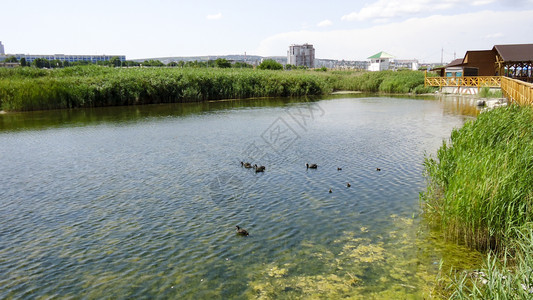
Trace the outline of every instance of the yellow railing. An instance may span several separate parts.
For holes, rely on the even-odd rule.
[[[504,98],[505,97],[510,101],[522,105],[533,105],[533,84],[524,81],[502,76],[474,76],[470,77],[425,77],[425,86],[452,87],[476,87],[480,88],[485,87],[501,87]]]
[[[502,77],[501,83],[501,87],[503,95],[510,101],[516,103],[520,105],[533,105],[533,84],[529,83],[519,80],[506,77]]]
[[[477,87],[501,87],[501,76],[473,76],[471,77],[425,77],[425,86],[437,86],[441,87],[446,86]]]

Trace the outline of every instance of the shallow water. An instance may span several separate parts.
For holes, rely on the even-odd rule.
[[[287,100],[271,99],[24,113],[0,115],[0,192],[0,298],[74,297],[101,298],[279,298],[323,297],[384,298],[431,297],[440,259],[447,265],[466,269],[480,262],[480,254],[444,242],[424,225],[420,216],[418,194],[425,186],[422,163],[425,153],[434,153],[451,131],[476,115],[477,111],[470,103],[454,99],[431,100],[343,95],[319,100]],[[267,166],[264,174],[241,168],[240,160]],[[235,224],[250,231],[249,237],[236,236]],[[318,169],[305,169],[306,162],[319,164]]]

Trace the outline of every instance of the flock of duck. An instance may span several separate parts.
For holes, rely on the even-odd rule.
[[[266,168],[265,166],[258,166],[257,164],[251,165],[250,163],[241,161],[241,167],[248,168],[253,168],[257,174],[257,172],[264,172]],[[237,225],[236,228],[236,233],[239,235],[244,236],[248,236],[249,232],[246,230]],[[306,168],[309,169],[317,169],[319,165],[315,164],[312,164],[306,163]],[[348,182],[346,186],[349,188],[352,185]],[[339,167],[338,166],[337,170],[340,171],[343,169]],[[381,169],[376,167],[376,171],[381,171]],[[328,193],[332,193],[332,189],[330,188]]]

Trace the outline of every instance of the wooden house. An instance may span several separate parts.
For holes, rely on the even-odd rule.
[[[444,67],[433,70],[439,72],[441,77],[485,76],[499,76],[501,75],[520,79],[526,81],[532,82],[533,56],[533,44],[519,44],[515,45],[496,45],[490,50],[473,50],[467,51],[464,58],[455,60]]]
[[[495,76],[495,66],[496,58],[494,50],[476,50],[474,51],[467,51],[464,58],[462,63],[465,69],[470,70],[467,72],[465,72],[465,76]]]

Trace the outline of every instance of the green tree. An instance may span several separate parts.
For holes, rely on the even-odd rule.
[[[295,66],[291,64],[286,64],[285,66],[285,70],[291,70],[296,69],[296,66]]]
[[[122,66],[131,67],[136,67],[140,66],[140,63],[139,62],[131,61],[124,61],[122,64]]]
[[[58,59],[50,61],[50,67],[53,68],[62,68],[63,66],[63,62],[60,60],[56,60]]]
[[[243,62],[236,62],[233,64],[233,68],[252,68],[254,67],[250,64]]]
[[[231,68],[231,64],[227,59],[219,58],[215,61],[215,66],[218,68]]]
[[[146,61],[145,61],[141,64],[144,66],[161,67],[165,65],[160,61],[158,60],[148,60]]]
[[[82,66],[91,64],[91,62],[83,60],[78,60],[80,61],[76,61],[71,64],[73,66]]]
[[[36,58],[38,59],[33,60],[31,65],[34,67],[39,68],[50,68],[50,62],[46,59],[40,58]]]
[[[115,56],[111,58],[109,62],[111,66],[118,67],[122,66],[122,63],[119,57]]]
[[[14,56],[9,56],[11,57],[7,57],[4,61],[4,62],[11,63],[17,63],[18,61],[16,57]]]
[[[268,60],[264,60],[258,67],[258,69],[265,70],[281,70],[283,69],[283,65],[271,59],[266,59]]]
[[[24,57],[20,59],[20,63],[22,67],[24,67],[28,65],[26,60]]]
[[[166,65],[169,67],[177,67],[178,65],[178,63],[174,61],[171,62]]]

